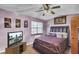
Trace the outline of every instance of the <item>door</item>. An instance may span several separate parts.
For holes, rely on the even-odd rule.
[[[71,18],[71,53],[73,54],[77,54],[78,52],[78,33],[77,29],[79,26],[79,16],[75,16]]]

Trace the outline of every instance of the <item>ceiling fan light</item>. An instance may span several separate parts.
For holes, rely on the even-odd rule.
[[[44,13],[47,13],[49,11],[45,10],[44,9]]]

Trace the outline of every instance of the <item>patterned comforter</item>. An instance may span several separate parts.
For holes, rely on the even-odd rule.
[[[63,54],[67,48],[67,39],[61,39],[56,37],[48,36],[43,36],[36,38],[33,44],[33,47],[41,53],[50,54]]]

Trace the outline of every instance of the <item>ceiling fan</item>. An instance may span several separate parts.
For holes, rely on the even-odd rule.
[[[41,11],[45,12],[43,14],[44,17],[46,14],[54,14],[56,13],[52,10],[55,9],[60,8],[60,6],[54,6],[50,4],[42,4],[42,7],[37,11],[35,12],[43,12]]]

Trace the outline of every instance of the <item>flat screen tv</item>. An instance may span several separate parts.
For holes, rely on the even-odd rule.
[[[23,32],[21,31],[17,31],[19,32],[9,32],[8,35],[8,47],[9,47],[15,44],[16,43],[21,42],[23,39]]]

